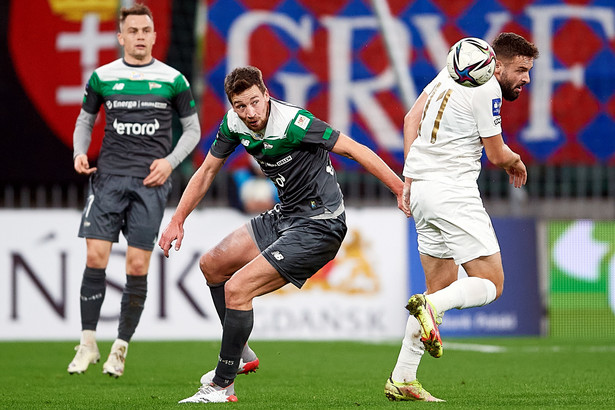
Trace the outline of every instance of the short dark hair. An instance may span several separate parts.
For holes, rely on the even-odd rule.
[[[145,5],[141,3],[136,3],[133,7],[129,8],[121,7],[118,21],[118,25],[120,32],[122,27],[122,26],[128,16],[133,15],[145,15],[149,17],[153,21],[153,15],[150,9]]]
[[[228,100],[232,103],[231,99],[233,95],[239,94],[255,85],[257,86],[260,91],[264,93],[267,89],[264,83],[261,70],[253,66],[237,67],[227,75],[224,82],[224,87]]]
[[[510,32],[502,32],[493,41],[492,46],[498,59],[503,60],[509,60],[517,56],[528,57],[534,59],[538,58],[539,52],[536,46],[520,35]]]

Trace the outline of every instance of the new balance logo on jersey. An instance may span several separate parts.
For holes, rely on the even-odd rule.
[[[162,87],[159,83],[151,82],[149,82],[149,88],[150,90],[160,88]]]
[[[154,123],[143,124],[141,123],[119,123],[116,118],[113,123],[114,128],[119,135],[147,135],[151,136],[155,134],[156,130],[158,130],[160,126],[158,121],[155,118]]]
[[[120,91],[124,89],[125,85],[124,83],[116,83],[112,88],[112,90]]]

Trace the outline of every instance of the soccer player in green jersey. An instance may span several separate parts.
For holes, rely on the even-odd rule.
[[[124,234],[128,245],[126,253],[126,282],[122,296],[118,334],[102,372],[118,378],[123,374],[128,345],[140,319],[147,293],[147,275],[152,251],[156,242],[167,199],[171,189],[170,174],[194,148],[200,139],[200,127],[193,98],[188,81],[182,74],[151,56],[156,35],[151,11],[145,5],[137,4],[130,8],[120,10],[118,40],[123,49],[123,57],[95,70],[88,82],[82,106],[74,132],[74,168],[78,173],[90,176],[90,188],[78,235],[87,239],[87,258],[81,286],[80,301],[82,328],[81,340],[74,358],[68,366],[68,373],[83,373],[91,363],[96,363],[100,357],[95,334],[105,293],[106,270],[113,243],[118,241],[120,230]],[[106,118],[105,133],[96,167],[90,167],[87,155],[94,123],[101,106],[105,109]],[[174,111],[178,114],[183,130],[176,146],[172,150],[172,119]]]
[[[223,332],[217,368],[201,377],[202,386],[197,393],[181,402],[220,402],[235,401],[234,380],[237,374],[255,370],[259,360],[247,345],[253,324],[252,302],[254,298],[274,291],[289,283],[299,287],[337,254],[347,230],[343,198],[329,154],[333,152],[354,159],[386,185],[396,196],[401,210],[403,182],[374,152],[315,117],[308,111],[271,97],[263,81],[261,71],[254,67],[240,67],[228,74],[225,80],[225,89],[231,108],[224,117],[215,140],[203,163],[191,179],[170,222],[163,232],[159,244],[167,257],[174,241],[176,250],[180,249],[184,233],[183,225],[187,217],[204,196],[227,157],[240,145],[255,158],[264,173],[276,185],[280,201],[274,208],[256,217],[231,233],[216,246],[201,257],[200,266],[211,292],[213,300],[223,325]]]

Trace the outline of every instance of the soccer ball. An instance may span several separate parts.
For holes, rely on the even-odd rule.
[[[447,58],[447,70],[454,81],[464,86],[471,87],[477,87],[487,82],[494,75],[496,60],[495,53],[490,45],[484,40],[478,38],[468,37],[460,40],[450,48]]]

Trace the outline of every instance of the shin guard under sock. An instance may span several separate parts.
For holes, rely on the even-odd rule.
[[[226,308],[220,353],[218,362],[213,380],[218,386],[225,387],[233,383],[237,373],[241,356],[244,346],[247,342],[253,327],[253,310],[246,311],[230,309]]]
[[[147,275],[139,276],[126,275],[126,284],[124,288],[121,303],[121,308],[119,325],[118,330],[118,339],[129,342],[135,331],[140,319],[144,306],[147,294]]]

